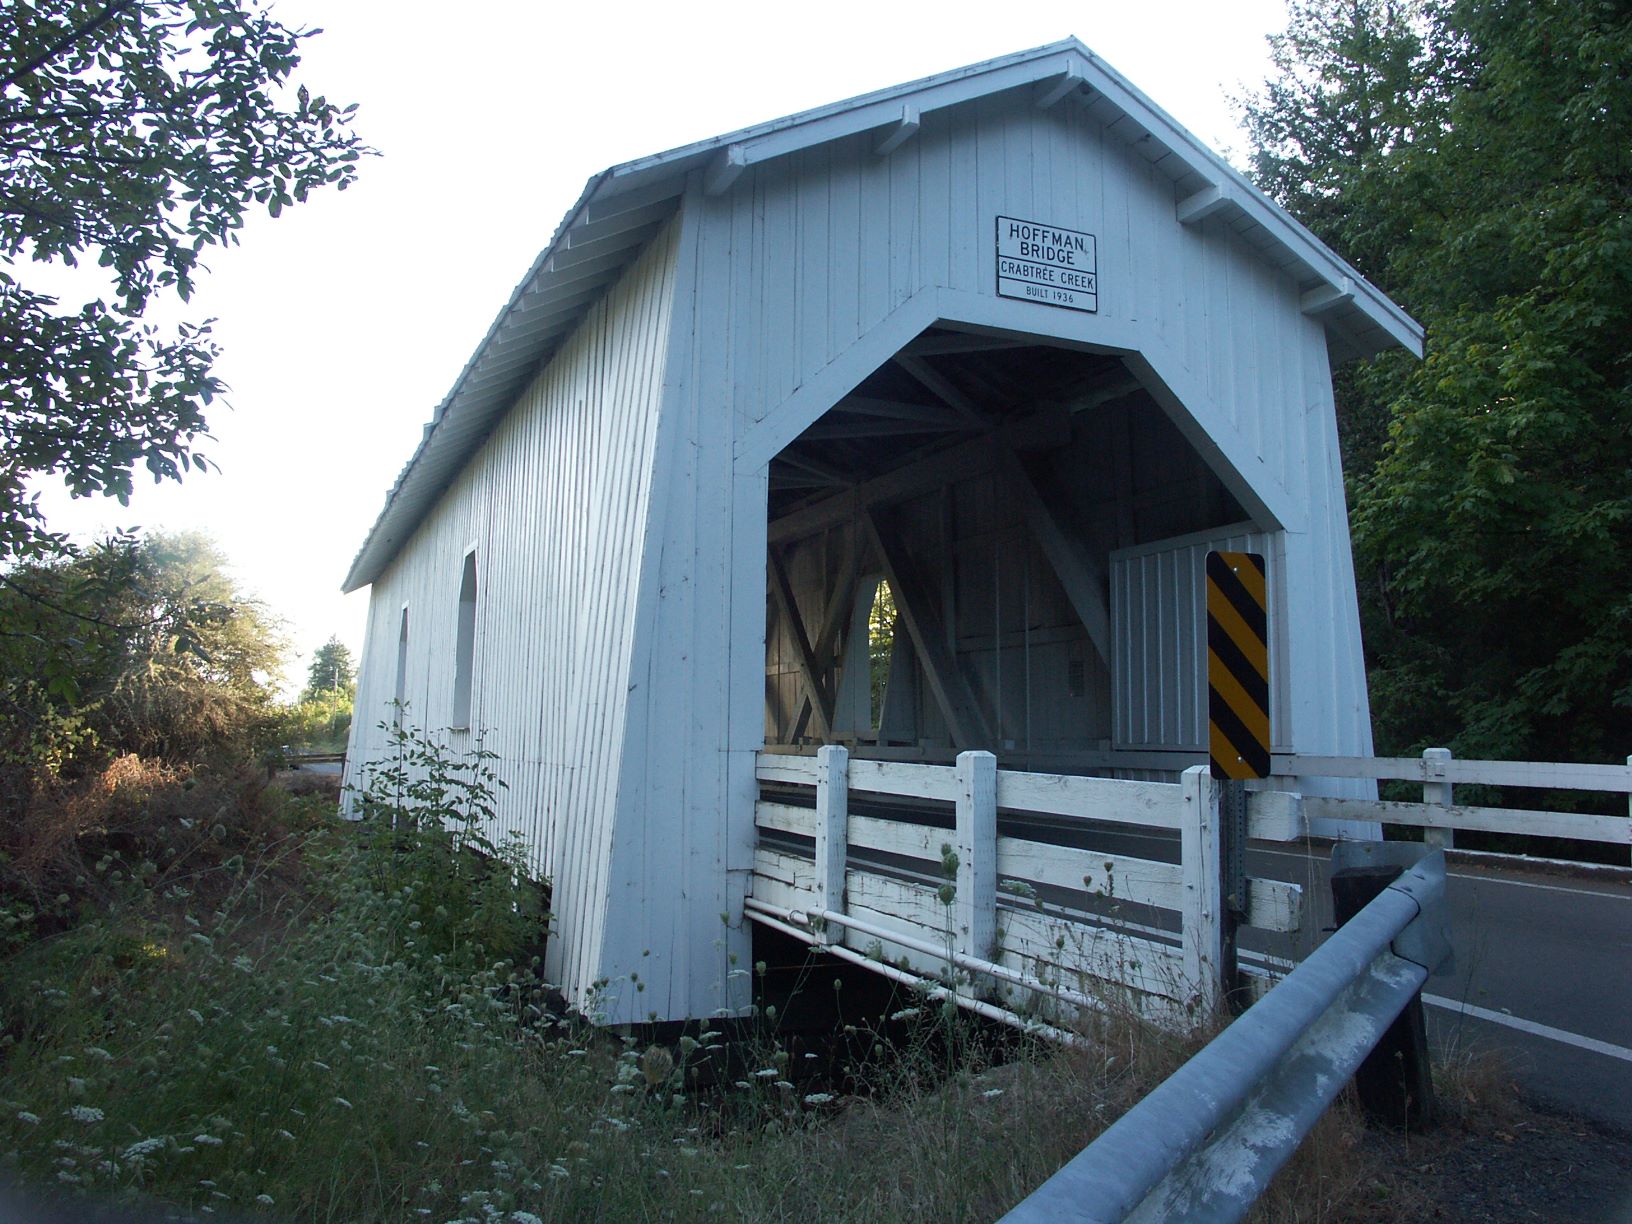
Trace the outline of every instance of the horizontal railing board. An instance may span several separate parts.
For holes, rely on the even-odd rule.
[[[1002,907],[997,920],[1002,933],[996,962],[1034,977],[1040,989],[1059,983],[1084,994],[1120,986],[1178,1001],[1188,993],[1182,989],[1182,958],[1176,948],[1114,930]],[[951,914],[933,886],[898,880],[866,871],[848,871],[846,913],[859,920],[926,941],[952,943]],[[753,897],[768,904],[794,911],[818,906],[812,861],[761,847],[756,852]],[[876,943],[882,944],[881,955],[892,964],[905,958],[917,971],[938,974],[946,968],[944,959],[929,958],[910,948],[844,928],[843,943],[854,950],[866,952]]]
[[[954,802],[959,790],[955,767],[879,761],[850,760],[849,765],[848,784],[851,792],[867,792],[900,797]]]
[[[997,865],[1000,892],[1008,881],[1088,891],[1111,899],[1177,911],[1183,905],[1183,871],[1178,865],[1000,835],[997,841]],[[934,861],[941,858],[953,835],[947,829],[852,815],[847,822],[850,846]],[[1265,879],[1251,880],[1247,925],[1280,933],[1299,929],[1302,913],[1302,890],[1297,884]],[[813,838],[817,825],[815,810],[761,801],[756,808],[757,826]]]
[[[816,813],[814,809],[764,800],[756,802],[755,821],[757,827],[810,837],[814,837],[817,827]]]
[[[1093,979],[1175,999],[1182,998],[1182,962],[1177,949],[1116,931],[999,907],[999,963],[1030,973],[1045,985],[1052,979],[1033,972],[1038,963],[1069,979],[1060,983],[1085,994]],[[930,940],[948,940],[950,915],[932,887],[852,870],[847,876],[847,911],[857,918],[881,925],[900,925],[905,932]]]
[[[757,756],[756,775],[759,781],[815,786],[817,780],[818,766],[816,757],[769,755],[762,752]]]
[[[769,848],[762,845],[755,849],[754,870],[756,878],[752,895],[771,903],[785,905],[791,908],[804,908],[816,903],[816,878],[813,860]],[[784,886],[798,891],[801,895],[794,901],[772,896],[758,886],[767,882]]]
[[[1515,809],[1507,809],[1305,796],[1303,802],[1306,814],[1312,819],[1361,820],[1421,827],[1540,836],[1623,845],[1632,844],[1632,821],[1628,817]]]
[[[1632,766],[1605,764],[1466,760],[1455,759],[1318,757],[1314,756],[1276,756],[1272,767],[1277,777],[1363,778],[1415,782],[1434,782],[1624,793],[1632,793]]]
[[[955,832],[947,829],[871,817],[851,815],[847,823],[849,846],[924,859],[940,860],[944,855],[943,847],[949,847],[955,839]]]
[[[1181,786],[1169,783],[1136,782],[1069,775],[997,771],[997,805],[999,809],[1074,817],[1090,820],[1178,830],[1182,808]]]
[[[1109,928],[1089,926],[1036,913],[1000,907],[997,919],[1004,962],[1020,968],[1045,982],[1059,984],[1089,995],[1109,987],[1129,987],[1140,992],[1182,1002],[1194,992],[1184,979],[1183,959],[1180,949]]]
[[[1632,794],[1632,767],[1620,764],[1475,760],[1471,759],[1427,760],[1420,757],[1381,758],[1276,754],[1272,759],[1273,778],[1317,777],[1471,784]],[[1206,758],[1188,752],[1114,751],[1064,754],[1058,759],[1087,768],[1181,770]],[[791,765],[786,776],[768,777],[762,771],[761,780],[814,782],[814,748],[768,746],[760,755],[762,770],[769,760],[779,764],[811,762],[802,773]],[[1018,770],[1001,770],[1013,776],[1080,778],[1076,775],[1026,774]],[[852,756],[852,766],[861,758]],[[1149,783],[1158,786],[1175,784]]]
[[[1178,865],[1140,859],[1128,859],[1080,848],[1060,846],[1000,835],[997,841],[997,860],[1000,892],[1006,880],[1088,891],[1116,900],[1174,910],[1180,909],[1183,902],[1183,871]]]

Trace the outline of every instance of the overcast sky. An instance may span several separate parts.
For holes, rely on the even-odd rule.
[[[209,256],[211,270],[186,317],[215,316],[230,409],[216,408],[207,453],[222,469],[172,487],[140,483],[130,508],[45,493],[52,524],[86,535],[117,526],[208,531],[228,554],[241,581],[287,622],[295,649],[288,678],[298,688],[313,649],[334,633],[359,652],[368,593],[341,597],[338,586],[429,416],[590,175],[619,162],[925,75],[1075,35],[1197,135],[1239,163],[1242,142],[1226,98],[1262,81],[1267,69],[1265,36],[1284,25],[1285,0],[1147,0],[1143,3],[857,3],[841,0],[797,7],[760,3],[546,5],[509,0],[465,0],[458,5],[379,0],[278,0],[273,11],[288,25],[324,28],[307,46],[299,78],[331,99],[361,104],[355,127],[383,156],[365,162],[359,185],[245,226],[240,247]]]

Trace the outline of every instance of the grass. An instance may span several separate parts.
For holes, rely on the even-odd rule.
[[[992,1219],[1014,1204],[1175,1067],[1194,1047],[1117,1017],[1097,1020],[1087,1052],[999,1041],[961,1015],[920,999],[906,1032],[886,1014],[854,1021],[889,1030],[892,1040],[849,1077],[850,1096],[802,1079],[787,1041],[697,1029],[666,1047],[610,1035],[552,1013],[528,956],[528,886],[442,829],[402,819],[350,826],[321,801],[126,766],[123,786],[105,787],[100,808],[77,807],[74,838],[37,862],[57,908],[0,966],[0,1150],[4,1176],[50,1192],[177,1208],[190,1215],[335,1221],[786,1220]],[[1387,1219],[1412,1214],[1406,1180],[1367,1156],[1353,1115],[1333,1113],[1257,1210],[1261,1220]],[[20,913],[26,888],[13,870],[7,904]],[[702,1090],[698,1072],[724,1069],[724,1081]]]

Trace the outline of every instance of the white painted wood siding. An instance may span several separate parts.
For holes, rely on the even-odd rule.
[[[611,1021],[702,1016],[745,1004],[749,938],[741,907],[754,867],[755,754],[765,741],[767,466],[772,455],[913,336],[937,321],[1036,335],[1053,343],[1126,352],[1157,402],[1263,531],[1283,531],[1286,586],[1321,593],[1322,618],[1289,612],[1290,696],[1296,751],[1357,755],[1371,751],[1325,334],[1300,308],[1298,286],[1219,216],[1187,228],[1175,220],[1175,183],[1145,160],[1165,155],[1150,141],[1126,143],[1099,112],[1070,103],[1039,111],[1028,89],[925,115],[919,134],[882,159],[869,132],[749,167],[726,193],[707,197],[699,175],[688,187],[677,226],[627,276],[555,358],[376,587],[362,695],[376,706],[389,689],[400,608],[410,605],[410,700],[432,726],[451,699],[454,627],[461,551],[474,539],[485,590],[478,620],[476,713],[512,782],[505,806],[556,880],[559,923],[551,967],[578,996],[604,976],[603,1016]],[[995,297],[994,225],[1001,214],[1092,232],[1098,240],[1099,313],[1090,315]],[[359,714],[359,745],[374,748],[366,706]]]
[[[764,740],[766,687],[766,465],[776,452],[907,340],[938,320],[1035,334],[1061,343],[1138,352],[1163,389],[1157,399],[1263,530],[1286,529],[1286,582],[1324,591],[1329,616],[1289,627],[1296,748],[1361,753],[1371,750],[1325,336],[1320,322],[1301,314],[1298,287],[1218,218],[1187,228],[1176,222],[1173,183],[1092,113],[1069,105],[1038,111],[1027,95],[1009,95],[925,116],[920,134],[883,159],[867,133],[749,168],[729,192],[709,198],[695,182],[686,199],[679,311],[689,312],[696,342],[672,363],[635,655],[630,730],[613,886],[621,933],[608,936],[609,959],[650,967],[643,1007],[666,1015],[698,1015],[745,947],[740,905],[753,865],[754,752]],[[995,297],[994,224],[1000,213],[1088,231],[1098,238],[1100,312],[1093,316]]]
[[[1025,99],[1000,97],[925,118],[921,133],[887,158],[873,156],[868,138],[842,141],[751,170],[730,197],[708,203],[700,238],[700,263],[725,266],[726,252],[752,252],[700,288],[703,315],[719,324],[717,371],[698,393],[730,403],[745,466],[807,424],[811,386],[855,357],[867,335],[938,318],[1033,330],[1068,341],[1142,351],[1187,411],[1176,424],[1215,466],[1235,469],[1227,481],[1262,529],[1287,531],[1282,563],[1293,598],[1287,629],[1291,691],[1285,696],[1298,751],[1368,752],[1370,735],[1326,342],[1321,323],[1301,313],[1298,286],[1217,218],[1186,228],[1175,219],[1172,183],[1142,158],[1148,144],[1127,145],[1091,112],[1067,105],[1040,112]],[[1084,230],[1098,237],[1099,313],[1092,315],[994,298],[994,218],[1001,213]]]
[[[1117,551],[1111,558],[1111,617],[1117,657],[1113,677],[1115,719],[1113,745],[1115,749],[1207,751],[1208,689],[1207,685],[1205,556],[1211,550],[1251,552],[1265,556],[1269,597],[1270,716],[1274,751],[1284,752],[1291,737],[1288,721],[1288,677],[1281,535],[1246,530],[1209,533]]]
[[[452,717],[459,586],[465,551],[475,545],[479,580],[471,733],[440,732],[454,748],[468,749],[480,735],[507,786],[499,798],[500,829],[526,837],[534,865],[554,880],[554,928],[547,971],[580,1001],[603,971],[601,953],[637,582],[644,544],[656,429],[669,336],[679,226],[672,224],[632,266],[523,394],[396,559],[374,584],[351,748],[351,771],[385,751],[385,737],[376,724],[389,716],[401,608],[409,607],[408,717],[420,727],[447,728]]]

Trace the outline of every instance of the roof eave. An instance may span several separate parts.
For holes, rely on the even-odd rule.
[[[1419,357],[1423,354],[1423,328],[1197,138],[1074,37],[817,108],[612,167],[591,178],[546,247],[510,296],[429,422],[348,572],[342,589],[349,593],[376,580],[469,456],[459,450],[471,436],[484,436],[504,407],[493,405],[538,367],[629,262],[633,260],[667,205],[672,213],[689,174],[699,171],[704,192],[722,195],[750,166],[834,140],[910,122],[927,113],[1011,89],[1034,88],[1040,105],[1102,97],[1179,161],[1178,175],[1203,186],[1175,204],[1184,223],[1226,208],[1264,231],[1300,271],[1305,313],[1323,317],[1336,355],[1365,355],[1396,344]],[[529,332],[524,324],[529,307],[554,301],[564,303],[543,332]],[[450,419],[469,416],[455,439],[448,439]],[[438,471],[436,463],[452,442],[458,442]],[[590,286],[586,293],[570,293],[574,284]]]

